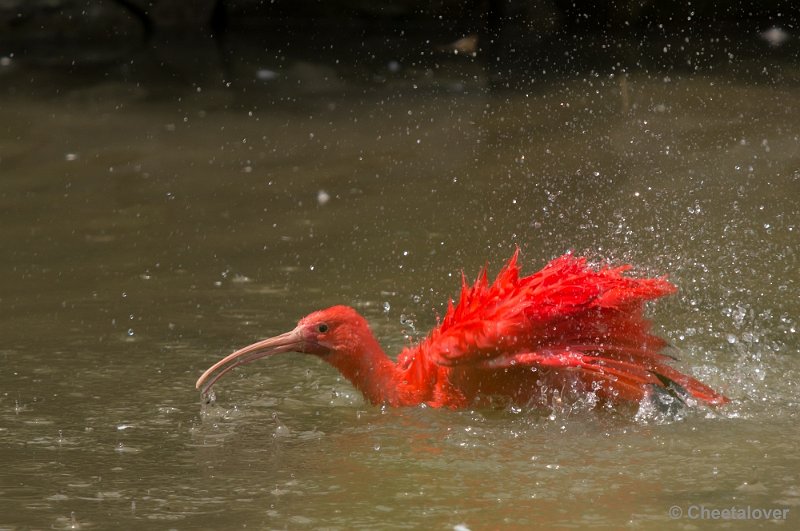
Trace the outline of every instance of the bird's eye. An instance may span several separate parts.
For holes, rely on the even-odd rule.
[[[324,323],[320,323],[317,328],[318,332],[322,333],[326,333],[329,329],[328,325]]]

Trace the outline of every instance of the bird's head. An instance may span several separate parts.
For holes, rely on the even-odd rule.
[[[196,388],[201,389],[204,394],[225,374],[234,368],[271,355],[288,352],[306,353],[318,356],[335,365],[339,358],[356,351],[366,336],[372,337],[366,320],[352,308],[340,305],[314,312],[301,319],[295,329],[280,335],[259,341],[234,352],[219,361],[206,370],[196,383]]]

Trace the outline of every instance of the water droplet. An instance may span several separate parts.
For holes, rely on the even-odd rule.
[[[416,332],[413,317],[409,316],[405,314],[401,314],[400,319],[400,323],[404,326],[409,328],[412,332]]]
[[[770,29],[760,33],[760,37],[774,47],[780,46],[786,42],[790,38],[790,34],[783,29],[779,27],[772,27]]]
[[[262,81],[268,81],[276,79],[278,77],[278,73],[272,70],[264,68],[256,70],[256,78]]]
[[[276,412],[272,412],[272,418],[275,422],[276,426],[272,435],[277,438],[280,437],[287,437],[291,435],[291,430],[284,424],[280,420]]]

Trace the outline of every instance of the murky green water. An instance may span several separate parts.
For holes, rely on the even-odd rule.
[[[362,68],[296,60],[243,61],[186,84],[170,73],[56,69],[15,59],[0,69],[0,339],[0,528],[164,529],[371,528],[491,529],[532,527],[665,528],[797,526],[800,518],[799,397],[800,69],[766,52],[760,61],[735,60],[717,68],[632,67],[625,77],[613,65],[556,75],[523,73],[507,88],[493,90],[479,62],[433,57],[393,64],[378,58]],[[697,411],[678,421],[636,417],[634,412],[381,410],[368,405],[329,367],[313,359],[287,355],[237,371],[216,386],[216,402],[204,406],[193,384],[203,369],[238,346],[290,329],[304,313],[336,303],[351,303],[367,316],[386,349],[394,352],[430,328],[458,287],[461,268],[471,276],[488,260],[494,272],[519,244],[528,273],[570,248],[598,260],[631,261],[643,273],[669,273],[681,294],[651,308],[657,329],[683,352],[678,366],[730,395],[734,404],[717,411]],[[700,508],[785,509],[786,521],[697,519]],[[684,512],[678,520],[669,518],[672,505]]]

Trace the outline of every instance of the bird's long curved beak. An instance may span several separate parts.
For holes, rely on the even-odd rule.
[[[289,332],[257,342],[234,352],[219,361],[207,369],[196,382],[196,389],[202,388],[202,394],[206,394],[222,376],[236,367],[250,363],[263,357],[286,352],[302,352],[304,343],[303,335],[298,328]],[[222,369],[218,373],[214,374],[218,369]]]

